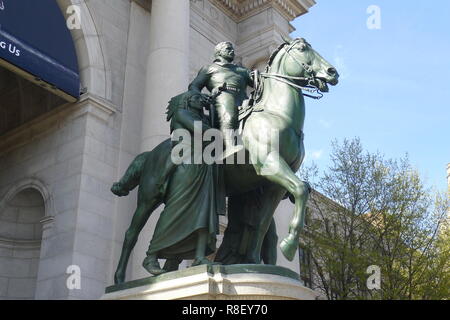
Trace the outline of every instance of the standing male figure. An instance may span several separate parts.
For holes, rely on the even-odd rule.
[[[197,76],[190,84],[189,90],[201,92],[205,86],[214,96],[220,89],[224,89],[215,99],[215,107],[219,120],[218,126],[224,137],[225,151],[223,159],[236,152],[242,150],[242,145],[234,145],[233,137],[234,137],[233,131],[237,129],[238,125],[238,107],[248,98],[246,92],[247,86],[253,86],[253,81],[249,70],[232,63],[235,57],[233,45],[229,42],[221,42],[215,48],[214,62],[211,65],[203,67],[199,72]]]

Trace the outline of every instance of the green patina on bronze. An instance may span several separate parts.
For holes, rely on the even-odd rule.
[[[229,275],[250,273],[253,274],[258,274],[277,275],[300,281],[299,275],[296,273],[286,268],[278,266],[268,265],[247,265],[244,264],[240,265],[204,265],[188,268],[183,270],[170,272],[155,276],[131,281],[124,283],[111,286],[106,288],[106,293],[110,293],[130,289],[154,284],[195,275],[207,273],[212,277],[217,274]]]
[[[115,276],[115,284],[123,283],[129,257],[139,234],[152,212],[164,202],[170,211],[157,228],[157,235],[163,244],[154,251],[150,249],[144,265],[150,273],[156,274],[176,270],[181,259],[196,259],[194,264],[212,264],[205,257],[213,247],[214,237],[213,230],[218,225],[214,214],[219,214],[224,195],[228,196],[228,224],[222,244],[216,254],[215,261],[224,264],[276,264],[277,237],[273,214],[280,201],[288,195],[295,203],[294,214],[290,222],[289,235],[280,243],[281,250],[287,259],[292,260],[297,250],[299,233],[303,227],[305,211],[310,189],[308,184],[300,180],[295,174],[304,159],[303,130],[305,111],[304,91],[320,93],[329,91],[327,84],[336,85],[339,77],[337,71],[326,61],[303,38],[283,43],[272,55],[264,73],[255,73],[252,80],[256,85],[251,104],[244,102],[244,92],[252,77],[248,71],[233,64],[234,52],[227,42],[218,47],[216,59],[213,65],[202,69],[190,87],[193,92],[184,94],[190,97],[205,87],[211,91],[214,100],[210,109],[213,117],[217,116],[220,129],[236,128],[237,106],[243,102],[244,124],[242,128],[242,142],[251,164],[215,165],[186,165],[174,166],[170,164],[171,140],[164,141],[153,150],[140,155],[134,160],[121,180],[113,185],[112,190],[116,195],[123,196],[139,185],[138,206],[129,229],[127,230],[119,263]],[[200,111],[199,102],[207,106],[207,99],[196,101],[178,99],[184,103],[169,109],[169,113],[173,111],[171,128],[177,125],[191,131],[193,119],[202,120],[204,131],[211,126],[217,126],[216,121],[207,121]],[[156,261],[158,257],[169,258],[162,270]],[[201,227],[195,223],[178,223],[178,221],[193,221],[201,216]],[[227,145],[227,134],[225,134],[225,153],[234,147]],[[194,205],[186,210],[186,201]],[[192,210],[196,205],[202,212]],[[189,249],[182,248],[190,242]],[[275,137],[271,131],[278,132]],[[185,201],[178,201],[181,196]]]
[[[170,155],[173,147],[186,141],[173,142],[166,140],[152,151],[138,156],[128,169],[121,181],[113,185],[112,190],[116,195],[126,195],[129,190],[139,184],[138,207],[134,215],[130,226],[126,233],[121,256],[115,278],[116,283],[123,282],[125,269],[132,249],[137,241],[137,237],[147,221],[151,213],[164,202],[165,207],[159,218],[143,265],[150,273],[157,275],[178,268],[178,264],[184,259],[195,259],[194,265],[210,263],[204,256],[214,253],[216,249],[216,235],[218,231],[218,215],[223,213],[225,209],[225,193],[221,185],[217,183],[219,173],[216,165],[197,164],[184,164],[177,166],[171,161]],[[203,109],[208,103],[208,98],[197,92],[186,92],[171,99],[167,111],[167,119],[170,123],[171,132],[177,129],[184,129],[193,134],[195,129],[194,122],[202,123],[202,131],[210,129],[209,119],[203,115]],[[161,270],[158,259],[168,259],[166,265]],[[193,143],[187,146],[190,150],[193,158]]]

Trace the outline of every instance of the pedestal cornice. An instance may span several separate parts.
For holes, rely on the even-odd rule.
[[[221,8],[231,17],[237,22],[242,21],[266,8],[272,7],[278,10],[288,21],[292,21],[297,17],[302,15],[308,12],[309,8],[316,4],[315,0],[211,0],[211,2]]]
[[[82,95],[77,103],[67,103],[60,106],[0,136],[0,155],[5,154],[24,145],[29,143],[40,136],[46,134],[51,130],[55,130],[61,128],[67,122],[87,114],[95,117],[107,125],[113,117],[118,111],[118,107],[106,100],[93,94],[86,93]]]

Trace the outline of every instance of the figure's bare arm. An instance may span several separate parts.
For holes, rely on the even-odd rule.
[[[201,118],[196,115],[192,112],[188,110],[184,109],[179,109],[175,112],[174,116],[176,117],[176,121],[184,128],[189,131],[190,131],[193,135],[195,127],[194,123],[197,121],[202,123],[202,132],[203,132],[207,130],[211,127],[204,122],[203,122]]]

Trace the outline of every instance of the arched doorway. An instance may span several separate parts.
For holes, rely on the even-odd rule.
[[[33,188],[27,188],[18,193],[6,202],[0,210],[0,266],[0,299],[34,299],[36,286],[42,237],[42,226],[41,221],[45,215],[45,202],[40,192]]]

